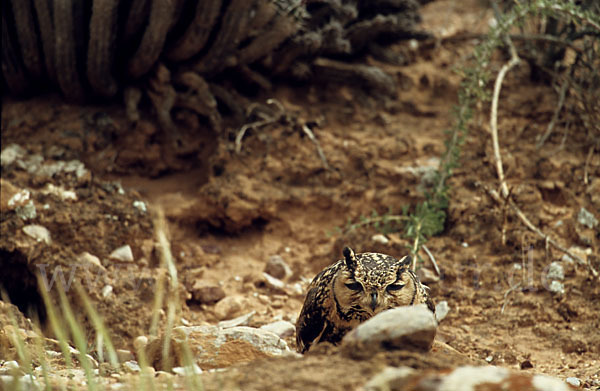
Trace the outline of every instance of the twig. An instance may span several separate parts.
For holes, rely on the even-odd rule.
[[[501,314],[503,314],[506,306],[507,304],[507,298],[509,294],[517,289],[521,286],[521,282],[519,282],[508,289],[504,294],[504,301],[501,310]]]
[[[423,250],[424,249],[428,256],[438,276],[441,276],[441,272],[433,255],[424,243],[422,246]]]
[[[269,105],[275,105],[279,111],[274,115],[269,115],[265,113],[256,112],[256,115],[263,119],[258,121],[243,125],[238,132],[236,136],[235,143],[235,149],[238,154],[241,152],[242,144],[242,140],[245,134],[249,129],[261,127],[275,122],[279,120],[283,115],[285,111],[284,107],[280,102],[275,99],[269,99],[265,102]],[[249,116],[261,105],[254,103],[248,106],[246,115]]]
[[[591,263],[587,262],[564,247],[559,244],[548,235],[545,234],[530,221],[510,197],[508,199],[508,203],[523,223],[532,231],[545,240],[554,247],[578,262],[583,265],[587,264],[594,277],[598,277],[598,272],[592,267]],[[500,204],[504,204],[506,199],[503,199],[496,190],[489,188],[484,185],[484,187],[493,199]]]
[[[549,124],[545,133],[538,142],[535,149],[539,149],[545,142],[552,133],[556,122],[563,107],[567,89],[570,83],[568,79],[564,81],[559,94],[559,99],[558,104],[555,110],[551,121]]]
[[[305,124],[301,125],[303,131],[315,145],[320,158],[324,166],[327,170],[331,170],[331,168],[327,161],[327,160],[323,151],[318,141],[309,127]]]
[[[495,82],[491,107],[490,127],[492,134],[493,147],[497,172],[500,183],[502,195],[506,198],[509,193],[508,188],[505,181],[500,152],[498,137],[497,118],[498,104],[501,86],[507,72],[519,63],[520,59],[512,42],[507,38],[511,54],[511,58],[508,63],[502,66],[501,70],[499,72]]]
[[[590,148],[586,158],[584,169],[584,184],[587,185],[588,185],[589,182],[588,171],[590,161],[596,146],[597,145],[592,145]]]

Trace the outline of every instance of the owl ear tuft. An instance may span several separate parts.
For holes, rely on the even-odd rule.
[[[357,263],[354,251],[349,247],[345,247],[343,250],[343,254],[345,259],[346,266],[347,266],[349,270],[353,271],[356,269]]]
[[[401,266],[404,267],[408,267],[410,266],[412,262],[412,258],[408,255],[406,255],[399,261]]]

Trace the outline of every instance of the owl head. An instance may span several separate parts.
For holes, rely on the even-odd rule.
[[[410,305],[414,299],[417,287],[410,275],[411,258],[408,256],[398,259],[388,255],[377,253],[365,253],[355,254],[351,248],[347,247],[343,250],[344,257],[342,271],[335,280],[334,287],[335,298],[341,311],[363,321],[384,310],[403,305]]]

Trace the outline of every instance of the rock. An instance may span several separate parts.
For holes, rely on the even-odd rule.
[[[436,318],[438,323],[440,322],[446,317],[450,310],[450,308],[447,302],[448,301],[442,301],[438,303],[437,303],[435,307],[436,312],[435,313]]]
[[[246,303],[245,297],[237,296],[228,296],[218,302],[214,307],[214,314],[218,320],[223,320],[230,319],[236,316],[242,309]]]
[[[39,242],[43,242],[49,245],[52,243],[50,233],[46,227],[39,225],[34,224],[28,225],[22,228],[24,233],[31,237]]]
[[[145,202],[139,200],[135,200],[134,202],[133,200],[133,207],[139,210],[140,212],[145,213],[147,212],[147,208]]]
[[[106,298],[111,295],[113,291],[113,287],[110,285],[105,285],[102,290],[101,293],[103,298]]]
[[[27,152],[20,146],[16,144],[11,144],[2,150],[0,154],[0,163],[1,167],[5,167],[10,166],[14,162],[19,159],[25,156]]]
[[[567,254],[563,254],[561,261],[570,263],[577,262],[585,265],[586,263],[585,261],[588,256],[592,254],[592,250],[589,248],[584,248],[576,246],[573,246],[568,249],[570,253],[571,253],[576,256],[577,256],[583,260],[583,262],[580,262],[576,259],[574,259]]]
[[[576,377],[568,377],[566,380],[567,383],[573,386],[578,388],[581,387],[582,383],[580,379]]]
[[[385,235],[381,234],[376,234],[371,237],[371,240],[376,243],[383,244],[385,244],[384,245],[389,243],[389,240]]]
[[[193,366],[179,367],[173,367],[172,372],[178,375],[183,376],[190,374],[201,374],[202,370],[197,364],[193,364]]]
[[[476,367],[474,366],[462,366],[449,371],[442,371],[435,373],[428,373],[422,374],[418,377],[411,379],[411,389],[426,391],[470,391],[474,390],[487,391],[497,390],[516,391],[528,390],[531,391],[567,391],[571,389],[566,383],[558,379],[543,375],[537,375],[521,372],[512,371],[506,368],[491,366]]]
[[[191,327],[181,326],[173,329],[173,341],[174,365],[184,365],[184,343],[190,349],[199,366],[204,370],[214,368],[224,368],[238,363],[249,362],[261,358],[277,356],[291,353],[285,341],[269,331],[249,327],[241,326],[224,329],[214,326],[195,326]],[[163,342],[159,339],[150,343],[147,350],[151,362],[156,362],[156,358],[160,356]]]
[[[115,260],[123,262],[132,262],[135,260],[134,259],[131,247],[129,245],[125,245],[116,249],[110,254],[109,258]]]
[[[367,382],[364,387],[364,391],[400,391],[404,390],[407,380],[413,376],[417,372],[413,369],[408,367],[386,367]]]
[[[105,267],[100,262],[99,258],[87,252],[83,252],[77,257],[77,261],[81,263],[85,266],[92,266],[102,270],[102,271],[106,271]]]
[[[148,338],[148,337],[142,335],[135,338],[133,342],[134,349],[138,352],[142,350],[147,346],[149,341]]]
[[[285,279],[290,277],[293,273],[291,269],[283,259],[280,255],[272,255],[269,259],[265,267],[264,272],[271,276],[281,280]]]
[[[423,267],[422,267],[417,270],[417,277],[418,275],[420,281],[425,284],[434,283],[438,282],[440,279],[438,275],[433,271],[430,269]]]
[[[591,229],[595,228],[598,224],[598,222],[597,218],[593,214],[582,207],[579,212],[577,216],[577,219],[578,223]]]
[[[294,335],[295,331],[295,325],[287,321],[281,320],[261,326],[260,329],[268,331],[273,333],[277,335],[281,338],[289,337]]]
[[[37,211],[34,202],[31,200],[26,203],[26,204],[21,206],[17,206],[15,209],[15,213],[16,213],[18,217],[25,221],[28,220],[35,219],[37,216]]]
[[[132,373],[136,373],[141,371],[141,369],[139,365],[136,361],[130,360],[131,361],[127,361],[123,362],[122,366],[125,371],[125,372]]]
[[[117,357],[119,362],[133,361],[134,357],[133,353],[129,350],[123,349],[117,349],[116,351]]]
[[[247,326],[249,322],[256,313],[254,310],[246,314],[235,318],[230,320],[221,321],[217,324],[221,328],[229,328],[239,326]]]
[[[564,294],[564,285],[563,283],[556,280],[552,280],[548,286],[548,290],[554,293],[560,294]]]
[[[204,281],[198,280],[194,284],[191,290],[193,300],[201,304],[213,304],[224,298],[226,295],[222,287],[218,285],[214,284],[210,284]]]
[[[45,188],[40,191],[42,194],[49,195],[53,195],[59,198],[63,201],[68,201],[66,200],[74,201],[78,200],[77,194],[72,190],[67,190],[60,186],[56,186],[49,182]]]
[[[434,315],[424,303],[420,305],[399,307],[387,310],[380,313],[360,324],[342,339],[342,348],[344,352],[352,357],[368,357],[381,350],[398,349],[425,351],[430,350],[436,334],[437,322]]]
[[[286,284],[282,281],[266,273],[263,273],[263,275],[266,285],[271,288],[276,290],[283,291],[285,288]]]
[[[13,210],[20,206],[24,206],[30,199],[31,194],[29,190],[23,189],[18,188],[8,181],[0,178],[0,211],[4,212],[9,210]]]
[[[563,280],[564,278],[564,269],[561,263],[557,261],[553,262],[549,265],[547,270],[546,277],[549,280]]]

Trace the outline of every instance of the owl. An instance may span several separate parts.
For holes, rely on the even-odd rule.
[[[411,268],[411,258],[407,256],[397,259],[389,255],[377,253],[364,253],[356,254],[347,246],[343,251],[344,258],[329,266],[319,273],[310,284],[305,301],[296,325],[297,350],[303,354],[314,344],[321,342],[339,343],[345,334],[360,323],[380,312],[393,307],[425,303],[431,311],[435,313],[435,306],[428,294],[428,288],[422,284]]]

